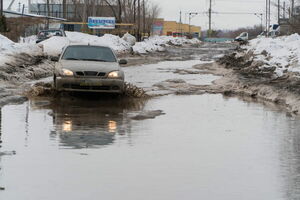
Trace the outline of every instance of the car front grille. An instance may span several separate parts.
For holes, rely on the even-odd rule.
[[[92,76],[97,77],[95,76],[102,77],[103,77],[107,74],[104,72],[90,71],[77,71],[76,74],[78,76]]]

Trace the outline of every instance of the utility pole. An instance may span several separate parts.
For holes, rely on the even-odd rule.
[[[286,9],[285,0],[283,3],[283,19],[287,18],[286,17]]]
[[[182,11],[180,11],[180,17],[179,26],[179,30],[182,38],[183,36],[182,23]]]
[[[140,0],[138,0],[138,35],[137,33],[138,37],[137,38],[139,42],[141,40],[140,35],[140,30],[141,26],[140,28],[141,22],[141,9],[140,11],[141,7],[140,4]]]
[[[143,33],[145,36],[146,28],[146,17],[145,4],[145,0],[143,0]]]
[[[212,31],[211,27],[212,21],[212,0],[210,0],[209,7],[209,26],[208,37],[211,37],[211,33]]]
[[[294,12],[294,0],[292,0],[291,7],[291,15],[293,18]]]
[[[271,19],[271,0],[269,0],[269,30],[270,32]]]
[[[49,21],[50,11],[50,7],[49,0],[46,1],[47,9],[47,21],[46,28],[49,29]]]
[[[277,6],[278,10],[278,26],[280,23],[280,0],[278,0],[278,8]]]
[[[67,17],[67,9],[66,0],[63,0],[62,2],[63,6],[62,4],[63,8],[63,18],[66,19]]]

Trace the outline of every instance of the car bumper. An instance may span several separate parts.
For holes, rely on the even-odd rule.
[[[111,93],[123,93],[124,89],[124,80],[118,79],[108,79],[90,78],[86,78],[66,77],[57,77],[56,80],[56,89],[59,91],[71,91],[86,92],[90,92]]]

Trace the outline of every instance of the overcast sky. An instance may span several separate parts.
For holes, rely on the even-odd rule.
[[[203,30],[208,29],[208,17],[207,13],[203,13],[208,11],[209,4],[209,0],[150,0],[160,5],[161,9],[160,17],[167,19],[165,20],[179,21],[179,15],[181,9],[182,13],[182,21],[188,23],[188,15],[185,13],[192,12],[200,12],[200,14],[192,18],[191,24],[201,26]],[[212,8],[213,12],[235,12],[258,13],[265,13],[265,0],[213,0]],[[252,26],[256,24],[260,24],[260,19],[253,14],[244,15],[222,14],[212,14],[212,25],[213,29],[234,29],[240,27]],[[277,11],[273,7],[272,23],[276,23],[277,19]],[[16,0],[14,6],[16,10],[19,2],[25,3],[27,7],[28,0]],[[4,0],[5,6],[7,6],[11,0]]]
[[[179,21],[179,15],[181,9],[183,14],[182,20],[188,23],[188,16],[184,13],[193,12],[207,12],[209,7],[209,0],[152,0],[160,5],[162,10],[160,18],[161,17],[167,20],[174,20]],[[213,12],[232,12],[261,13],[265,13],[265,0],[213,0],[212,7]],[[260,18],[252,14],[246,15],[212,14],[212,27],[215,29],[234,29],[240,27],[253,26],[251,25],[260,24]],[[192,24],[201,26],[204,29],[208,29],[208,17],[207,13],[203,14],[196,15],[192,20]],[[272,18],[275,24],[277,20],[277,13],[274,13]],[[276,10],[272,9],[276,12]]]

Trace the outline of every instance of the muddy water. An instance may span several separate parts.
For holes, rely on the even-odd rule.
[[[299,121],[291,118],[276,109],[266,108],[259,104],[243,102],[235,98],[225,99],[221,95],[177,96],[170,95],[145,102],[129,103],[116,101],[71,100],[62,100],[58,102],[40,101],[27,102],[21,105],[13,105],[2,107],[2,136],[3,144],[1,151],[16,151],[16,155],[5,155],[1,157],[0,186],[6,187],[0,194],[2,199],[8,200],[23,199],[75,199],[172,199],[250,199],[298,199],[299,192]],[[155,110],[162,109],[166,114],[150,120],[137,121],[130,119],[140,110]]]
[[[234,98],[225,98],[220,95],[206,95],[176,96],[172,94],[144,101],[92,96],[87,97],[75,96],[53,100],[47,99],[32,100],[19,105],[8,105],[0,109],[0,129],[2,144],[0,151],[0,188],[5,187],[0,192],[0,199],[9,200],[40,200],[67,199],[78,200],[87,199],[132,200],[147,199],[152,200],[213,199],[237,200],[270,199],[283,200],[300,198],[300,182],[299,178],[300,160],[299,152],[300,140],[298,133],[300,129],[299,120],[287,116],[277,108],[255,103],[251,103]],[[126,68],[127,79],[135,84],[155,93],[161,92],[154,84],[171,79],[181,79],[190,84],[208,84],[218,77],[198,74],[192,65],[204,63],[198,59],[188,61],[168,61],[156,64]],[[147,111],[157,111],[161,110],[166,114],[157,116],[152,119],[147,119]],[[136,120],[141,113],[146,117],[141,120]],[[187,70],[193,73],[177,73],[178,71]]]

